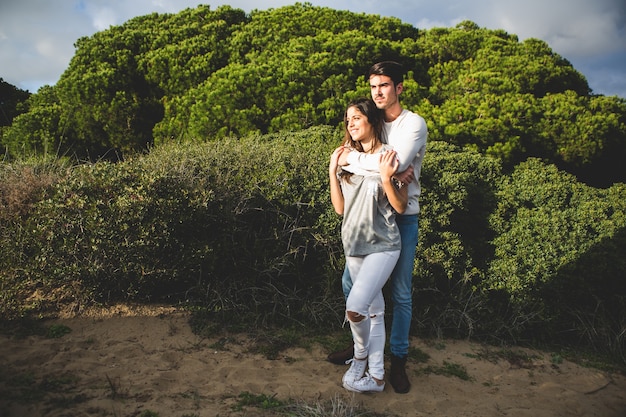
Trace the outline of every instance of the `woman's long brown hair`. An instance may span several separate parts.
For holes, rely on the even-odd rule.
[[[347,128],[348,124],[347,117],[347,110],[354,107],[368,119],[368,123],[372,124],[375,142],[371,149],[375,149],[379,143],[386,143],[382,136],[384,119],[383,116],[383,111],[378,109],[373,101],[368,98],[359,98],[349,103],[344,114],[344,135],[343,144],[363,153],[364,150],[360,142],[353,140]],[[352,173],[343,169],[339,175],[346,180],[349,181]]]
[[[349,103],[344,114],[344,145],[349,146],[360,152],[363,152],[363,148],[360,142],[352,139],[347,127],[348,123],[347,118],[347,113],[348,109],[355,107],[366,117],[373,128],[375,143],[372,149],[374,149],[378,143],[385,143],[385,142],[382,136],[384,119],[383,118],[383,112],[377,108],[374,102],[368,98],[359,98]]]

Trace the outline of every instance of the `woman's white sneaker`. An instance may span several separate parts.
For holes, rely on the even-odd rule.
[[[351,382],[347,381],[343,384],[344,388],[350,391],[362,393],[371,392],[383,392],[385,384],[383,380],[381,385],[368,373],[363,377],[357,380]]]
[[[350,363],[351,365],[344,375],[342,379],[343,386],[347,388],[345,384],[354,382],[354,381],[362,378],[365,373],[367,366],[367,359],[360,360],[356,359],[351,359],[347,361],[346,360],[346,364]]]

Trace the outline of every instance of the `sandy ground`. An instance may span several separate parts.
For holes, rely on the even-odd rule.
[[[566,361],[555,361],[550,353],[516,348],[527,361],[510,361],[500,355],[487,355],[499,349],[465,341],[442,341],[435,344],[413,339],[411,344],[430,356],[425,363],[411,362],[407,368],[413,387],[408,394],[396,394],[389,384],[380,394],[352,394],[341,388],[341,376],[348,367],[333,365],[326,361],[327,352],[317,345],[309,350],[297,348],[284,351],[278,359],[270,360],[261,355],[250,353],[246,335],[233,335],[227,343],[219,344],[217,339],[202,338],[192,333],[185,314],[173,311],[162,311],[158,314],[114,314],[109,317],[89,317],[58,319],[53,322],[69,327],[71,332],[57,339],[34,336],[15,338],[0,334],[0,417],[55,416],[126,416],[155,417],[254,416],[271,414],[256,407],[245,406],[237,411],[241,393],[272,396],[277,400],[302,402],[312,406],[332,404],[396,416],[475,416],[479,417],[502,416],[528,417],[568,416],[626,417],[626,377],[580,366]],[[447,367],[466,370],[470,380],[426,372]]]

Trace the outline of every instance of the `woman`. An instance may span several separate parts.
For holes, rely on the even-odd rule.
[[[399,230],[395,222],[395,214],[404,212],[408,202],[407,189],[396,183],[392,177],[398,167],[396,153],[381,140],[383,122],[382,114],[371,99],[358,99],[347,106],[345,117],[345,132],[344,144],[332,153],[329,165],[329,173],[331,200],[335,211],[343,217],[341,233],[346,261],[354,284],[346,301],[346,317],[350,324],[354,343],[354,359],[347,362],[352,364],[343,377],[343,386],[350,391],[361,392],[379,392],[384,390],[384,354],[385,336],[384,311],[385,305],[382,290],[392,271],[399,256],[401,246]],[[354,170],[349,166],[339,167],[338,160],[343,151],[351,148],[367,153],[380,154],[379,173]]]

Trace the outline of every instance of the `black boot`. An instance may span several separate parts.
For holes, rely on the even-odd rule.
[[[407,376],[405,368],[407,357],[401,358],[391,354],[391,363],[390,378],[390,382],[396,393],[404,394],[409,392],[411,385]]]
[[[334,364],[341,365],[345,365],[347,361],[353,358],[354,354],[354,346],[352,343],[349,347],[343,350],[334,352],[328,355],[327,360]]]

